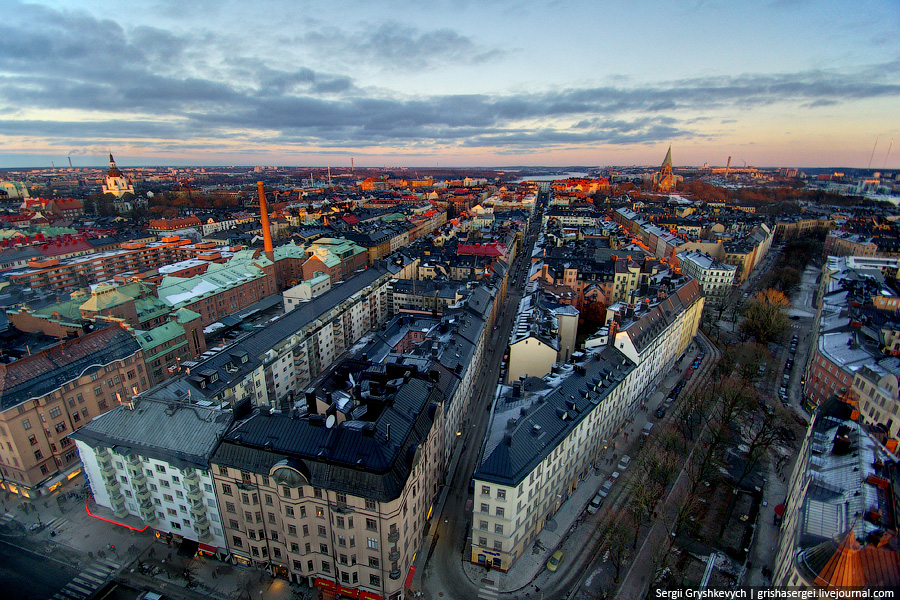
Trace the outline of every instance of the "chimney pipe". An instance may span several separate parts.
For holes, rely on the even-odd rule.
[[[267,258],[274,262],[274,254],[267,206],[263,181],[257,181],[258,189],[261,218],[261,222],[264,240],[264,250]]]

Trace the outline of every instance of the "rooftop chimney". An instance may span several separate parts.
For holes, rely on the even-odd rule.
[[[274,254],[267,206],[263,181],[257,181],[258,189],[261,219],[261,223],[264,240],[264,250],[267,258],[274,262]]]

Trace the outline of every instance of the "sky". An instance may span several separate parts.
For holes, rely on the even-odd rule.
[[[253,0],[46,0],[33,3],[5,0],[0,5],[0,167],[102,166],[112,151],[120,167],[163,165],[257,165],[350,167],[406,166],[660,165],[670,144],[674,165],[732,165],[900,168],[900,0],[775,0],[747,1],[570,0],[382,0]]]

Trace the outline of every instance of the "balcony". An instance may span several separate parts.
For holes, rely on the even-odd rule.
[[[102,458],[110,458],[110,453],[108,448],[104,447],[95,447],[95,451],[98,461]]]
[[[126,460],[126,465],[134,466],[138,468],[142,468],[142,463],[140,457],[137,455],[131,454],[133,455],[128,456]]]
[[[139,487],[136,491],[135,496],[138,501],[142,503],[151,500],[151,494],[149,490],[145,487]]]
[[[210,523],[205,515],[198,518],[193,521],[193,525],[196,531],[199,528],[204,528],[209,529]]]
[[[183,471],[183,481],[186,486],[195,486],[199,487],[200,481],[199,475],[195,469],[191,468]]]
[[[387,538],[390,543],[396,543],[399,539],[400,536],[399,531],[395,530],[393,531],[392,531],[388,534]]]
[[[191,504],[190,512],[193,518],[198,519],[202,516],[204,519],[207,512],[206,506],[201,502]]]
[[[117,479],[105,480],[105,485],[107,490],[110,495],[119,494],[121,490],[121,486]]]
[[[187,489],[187,497],[193,502],[202,502],[203,498],[203,493],[199,486],[192,486]]]
[[[133,486],[141,488],[147,485],[147,479],[145,475],[141,472],[134,475],[131,480]]]
[[[110,464],[106,464],[108,465],[101,467],[100,472],[101,476],[105,479],[115,479],[116,475],[115,468]]]
[[[389,575],[390,579],[395,580],[399,579],[401,575],[401,571],[398,569],[390,572]]]
[[[391,561],[395,561],[400,559],[400,553],[398,549],[394,548],[395,549],[392,549],[388,555],[388,559]]]
[[[108,452],[104,455],[97,455],[97,461],[98,465],[101,469],[109,467],[112,467],[112,458]]]
[[[146,507],[142,505],[140,508],[140,512],[142,520],[146,523],[151,524],[157,522],[157,515],[152,505]]]

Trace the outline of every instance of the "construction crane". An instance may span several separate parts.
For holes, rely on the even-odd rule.
[[[875,144],[874,144],[872,152],[870,156],[870,159],[868,163],[867,168],[871,168],[871,164],[877,147],[878,138],[876,136]]]
[[[725,172],[725,178],[727,179],[729,172],[730,165],[732,158],[731,156],[728,156]]]

